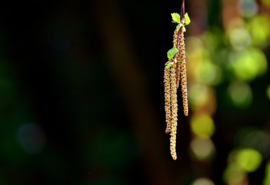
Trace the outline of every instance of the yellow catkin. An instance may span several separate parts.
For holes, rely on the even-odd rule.
[[[168,134],[171,130],[171,93],[170,76],[170,67],[168,70],[166,67],[170,61],[169,61],[165,64],[164,75],[164,81],[165,97],[165,104],[166,120],[167,126],[165,132],[166,133]]]
[[[172,67],[171,65],[170,85],[171,83],[171,130],[170,147],[171,155],[174,161],[175,160],[177,159],[176,148],[176,142],[177,124],[177,113],[178,109],[177,104],[177,96],[176,79],[176,65],[175,63]]]
[[[177,59],[176,57],[177,61],[176,70],[176,84],[178,90],[179,87],[180,78],[181,70],[181,62],[180,49],[179,50],[179,51],[177,55]]]
[[[174,31],[173,42],[173,46],[176,47],[177,43],[177,41],[178,31],[176,30]]]
[[[179,51],[176,55],[177,62],[176,63],[176,82],[177,88],[178,90],[180,79],[180,55],[179,57],[180,53],[180,45],[179,43],[177,48]],[[175,48],[177,45],[177,41],[178,33],[177,28],[174,32],[174,38],[173,43]]]
[[[179,40],[180,44],[180,52],[181,60],[180,64],[181,82],[181,86],[183,101],[184,115],[187,116],[188,116],[188,107],[187,88],[187,84],[186,67],[186,60],[185,51],[184,34],[183,27],[181,27],[180,30],[180,36]]]

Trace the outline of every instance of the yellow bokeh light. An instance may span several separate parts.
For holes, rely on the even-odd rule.
[[[260,165],[262,161],[263,158],[261,154],[257,151],[253,149],[249,148],[245,149],[243,149],[238,152],[236,158],[236,162],[237,166],[241,168],[243,170],[247,172],[252,172],[256,170]]]
[[[198,136],[204,138],[208,138],[212,136],[214,132],[215,128],[214,123],[211,117],[205,114],[196,114],[198,115],[194,115],[191,119],[191,128],[193,133]]]
[[[229,85],[228,92],[230,97],[234,105],[241,108],[245,108],[249,106],[252,102],[252,92],[248,84],[241,82],[233,82]]]
[[[195,57],[202,56],[203,52],[203,44],[201,40],[199,38],[195,37],[187,37],[186,42],[186,52],[187,56],[193,58],[191,57]]]
[[[199,106],[204,105],[208,97],[208,93],[209,93],[206,85],[201,84],[197,83],[189,83],[191,84],[187,87],[189,88],[188,91],[189,92],[188,94],[191,106],[192,105]]]
[[[262,3],[266,6],[270,7],[270,0],[262,0]]]
[[[236,28],[232,30],[231,30],[229,34],[229,39],[231,44],[234,49],[240,50],[245,48],[250,45],[250,36],[248,32],[244,29],[240,28]]]
[[[196,180],[195,180],[192,185],[214,185],[214,184],[210,179],[206,178],[200,178]]]
[[[213,142],[209,139],[203,138],[195,138],[191,141],[190,146],[190,147],[195,156],[198,160],[202,160],[209,159],[214,153],[214,146]]]

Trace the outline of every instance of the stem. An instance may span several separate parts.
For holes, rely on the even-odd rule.
[[[185,0],[183,0],[182,3],[181,11],[180,14],[180,18],[181,16],[183,20],[185,13]]]
[[[180,22],[184,23],[185,21],[184,22],[185,8],[185,0],[183,0],[182,3],[181,12],[180,13],[180,17],[182,17],[182,21]],[[178,31],[177,42],[176,47],[178,50],[179,39],[180,31],[181,27]],[[178,52],[175,56],[176,59],[178,55]],[[181,14],[182,12],[182,16]]]

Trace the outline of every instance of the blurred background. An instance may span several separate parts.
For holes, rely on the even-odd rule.
[[[78,0],[27,0],[23,1],[11,0],[1,0],[0,5],[0,185],[45,185],[49,184],[82,185],[128,185],[132,184],[169,185],[270,185],[270,75],[268,68],[270,57],[270,0],[186,0],[186,10],[192,20],[185,33],[190,115],[184,118],[182,106],[181,91],[178,92],[179,108],[179,118],[177,138],[177,162],[171,159],[169,147],[169,135],[165,134],[164,88],[163,79],[164,65],[167,61],[167,52],[172,46],[173,33],[176,25],[171,22],[171,13],[180,11],[182,1],[170,1]]]

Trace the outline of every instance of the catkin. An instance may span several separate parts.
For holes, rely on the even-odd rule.
[[[176,64],[174,64],[171,68],[170,82],[171,88],[171,130],[170,147],[171,155],[174,160],[178,159],[177,158],[176,149],[176,141],[177,123],[177,110],[178,112],[177,103],[177,96],[176,79]]]
[[[176,86],[178,90],[179,87],[180,78],[181,70],[181,62],[180,49],[179,50],[179,51],[177,55],[177,59],[176,57],[177,61],[176,70]]]
[[[170,68],[166,68],[166,67],[170,61],[168,61],[165,66],[164,73],[164,81],[165,97],[165,104],[166,120],[167,126],[165,132],[167,135],[171,130],[171,93],[170,89],[171,91],[170,78]]]
[[[174,34],[174,38],[173,43],[175,48],[176,46],[178,50],[179,50],[177,54],[175,55],[177,60],[176,61],[176,84],[178,90],[180,78],[180,45],[179,43],[177,47],[177,44],[178,32],[181,30],[177,31],[177,29],[175,29]]]
[[[176,47],[177,43],[178,32],[177,29],[175,29],[173,37],[173,46]],[[178,48],[177,47],[177,49],[178,49]]]
[[[186,60],[185,51],[184,34],[183,27],[181,27],[180,30],[180,39],[179,37],[180,45],[180,58],[181,56],[180,64],[181,82],[181,86],[183,101],[184,115],[187,116],[188,116],[188,106],[187,89],[187,84],[186,67]]]

